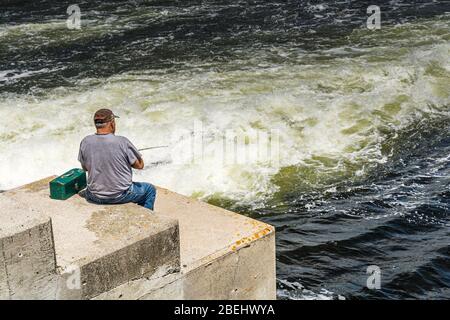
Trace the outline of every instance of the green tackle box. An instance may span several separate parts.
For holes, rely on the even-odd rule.
[[[82,190],[86,187],[86,174],[84,170],[77,168],[70,170],[62,175],[54,179],[49,183],[50,187],[50,198],[60,200],[65,200],[76,194]]]

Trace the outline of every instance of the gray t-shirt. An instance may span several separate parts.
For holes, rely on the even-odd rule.
[[[132,183],[132,169],[131,165],[135,163],[136,160],[142,157],[136,148],[127,138],[110,134],[100,135],[94,134],[86,137],[81,141],[78,159],[82,165],[88,170],[88,191],[100,199],[109,199],[119,197],[124,191],[128,190]]]

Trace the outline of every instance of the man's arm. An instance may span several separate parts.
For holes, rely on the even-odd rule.
[[[142,156],[138,150],[127,138],[123,137],[124,140],[126,145],[125,147],[126,149],[126,155],[130,164],[132,168],[140,170],[144,168],[144,162],[142,158]]]
[[[144,168],[144,162],[142,158],[139,159],[138,159],[133,163],[132,167],[135,169],[136,169],[140,170]]]

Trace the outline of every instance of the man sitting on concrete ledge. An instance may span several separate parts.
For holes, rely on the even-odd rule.
[[[86,200],[100,204],[120,204],[132,202],[147,208],[153,210],[156,194],[156,190],[154,186],[148,183],[132,182],[132,168],[139,169],[144,169],[144,162],[141,155],[137,149],[127,138],[115,135],[116,126],[115,121],[116,117],[110,109],[99,109],[94,116],[94,122],[97,130],[96,134],[90,135],[86,137],[81,141],[78,159],[83,169],[88,172],[88,180],[86,192]]]

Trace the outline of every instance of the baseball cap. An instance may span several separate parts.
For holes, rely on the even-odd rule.
[[[110,109],[100,109],[94,113],[94,121],[96,124],[99,123],[106,123],[111,121],[115,118],[120,118],[114,114]]]

